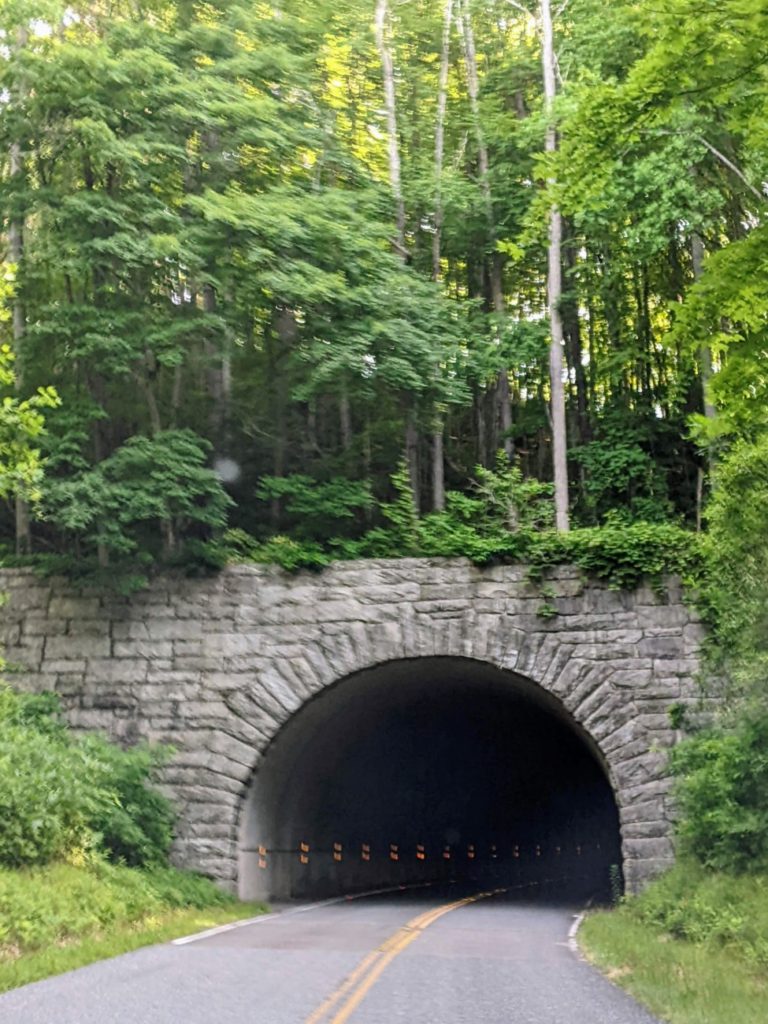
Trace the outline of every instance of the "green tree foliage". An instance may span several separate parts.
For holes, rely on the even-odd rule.
[[[44,516],[72,537],[91,541],[118,555],[141,553],[152,556],[161,540],[165,556],[175,554],[181,540],[197,530],[205,535],[225,525],[227,508],[232,504],[213,471],[206,465],[207,443],[191,430],[162,431],[153,437],[138,436],[130,438],[111,455],[93,467],[74,475],[51,477],[46,490]]]
[[[721,644],[733,661],[750,661],[768,651],[768,434],[754,444],[744,440],[736,444],[730,453],[717,467],[716,476],[717,488],[708,510],[709,529],[707,538],[708,558],[711,568],[712,584],[708,591]],[[756,675],[765,667],[759,666]]]
[[[4,686],[0,690],[0,815],[3,825],[0,835],[0,865],[11,867],[46,864],[52,861],[100,851],[112,859],[134,866],[165,863],[172,836],[173,814],[168,801],[148,783],[153,770],[167,758],[164,751],[142,746],[126,752],[95,735],[76,740],[59,720],[57,700],[53,695],[19,695]]]
[[[287,521],[297,536],[324,540],[335,535],[349,521],[360,521],[361,515],[372,507],[373,501],[369,484],[364,481],[352,481],[343,477],[335,477],[327,481],[317,481],[311,477],[299,474],[293,474],[285,477],[263,476],[256,493],[261,500],[280,503]]]
[[[0,345],[0,499],[6,499],[13,496],[19,496],[27,500],[38,501],[41,496],[40,487],[43,474],[43,463],[39,446],[45,429],[44,410],[55,408],[60,403],[53,387],[41,388],[29,398],[21,399],[14,396],[16,380],[13,370],[13,353],[8,345]]]
[[[228,527],[304,543],[326,539],[336,512],[348,541],[388,521],[382,510],[395,499],[391,477],[404,456],[415,508],[421,516],[478,497],[476,465],[492,473],[496,451],[503,447],[525,479],[547,485],[552,475],[546,288],[546,222],[553,199],[564,213],[562,320],[572,502],[575,525],[596,526],[619,509],[627,520],[701,522],[710,455],[763,430],[763,181],[766,176],[765,71],[759,47],[766,17],[756,0],[664,6],[573,0],[556,14],[558,152],[543,156],[544,117],[536,4],[471,0],[448,28],[443,112],[438,88],[444,33],[443,6],[422,0],[392,6],[388,37],[392,53],[405,226],[399,240],[390,193],[387,128],[371,0],[334,4],[284,0],[276,7],[234,0],[212,5],[155,0],[142,4],[4,3],[0,23],[7,52],[0,71],[1,210],[8,239],[1,343],[13,348],[18,375],[3,416],[33,433],[28,464],[15,453],[15,489],[40,490],[40,459],[47,460],[46,498],[32,532],[39,550],[75,552],[79,563],[178,558]],[[469,28],[476,52],[477,94],[470,87]],[[434,142],[439,116],[444,138],[438,167]],[[0,531],[13,533],[14,514],[0,513]]]

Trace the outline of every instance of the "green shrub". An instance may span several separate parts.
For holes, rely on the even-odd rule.
[[[246,559],[251,562],[278,565],[290,573],[304,569],[317,570],[329,564],[332,559],[324,550],[320,544],[314,541],[299,541],[283,535],[276,535],[261,543],[252,538],[245,542],[243,531],[229,531],[225,537],[231,545],[236,558],[239,551],[246,553]]]
[[[79,748],[67,746],[36,729],[0,723],[0,864],[16,866],[48,863],[92,842],[89,822],[101,809],[106,795],[92,780],[94,766]]]
[[[119,923],[133,922],[174,909],[217,906],[232,903],[233,899],[208,880],[192,874],[171,869],[140,871],[89,857],[88,862],[80,867],[62,863],[17,871],[0,868],[0,959],[3,949],[26,952],[103,930]]]
[[[602,527],[576,529],[566,534],[549,534],[531,551],[530,558],[534,564],[575,564],[590,578],[605,580],[615,589],[633,589],[645,579],[658,584],[666,574],[677,574],[690,584],[699,582],[703,565],[700,537],[673,524],[644,522],[625,523],[610,517]]]
[[[553,529],[552,486],[525,477],[501,452],[494,469],[476,467],[474,485],[470,494],[449,490],[444,511],[417,516],[406,467],[402,463],[392,478],[395,500],[378,504],[384,525],[374,527],[358,538],[333,538],[325,543],[279,535],[260,542],[241,530],[230,530],[223,537],[233,559],[276,564],[289,571],[319,569],[336,559],[416,557],[465,557],[482,566],[496,562],[529,564],[534,578],[559,565],[576,564],[586,576],[607,581],[613,588],[633,588],[646,579],[659,584],[666,574],[677,573],[690,582],[698,581],[702,571],[702,543],[698,536],[673,524],[660,522],[631,522],[609,515],[604,526],[559,533]],[[305,478],[301,478],[301,502],[311,502],[312,491]],[[295,478],[290,484],[268,493],[293,494]],[[328,511],[323,491],[318,499],[322,508]]]
[[[224,906],[232,903],[235,899],[204,876],[166,866],[146,869],[143,874],[153,894],[168,908],[207,908],[213,906]]]
[[[168,748],[161,748],[142,745],[124,750],[96,735],[90,735],[80,739],[79,746],[93,762],[102,787],[113,798],[98,802],[88,820],[89,828],[97,835],[100,848],[113,860],[132,866],[165,864],[173,836],[174,813],[168,800],[150,784],[152,773],[167,760],[171,752]]]
[[[651,885],[640,896],[629,898],[621,910],[637,920],[660,929],[676,938],[703,945],[726,947],[742,958],[762,966],[768,966],[768,875],[738,877],[725,873],[711,873],[689,859],[684,860]]]
[[[678,777],[677,794],[682,815],[678,830],[682,849],[707,868],[733,872],[768,872],[768,708],[759,703],[742,710],[733,725],[721,724],[689,738],[672,751],[671,765]]]
[[[0,687],[0,864],[13,867],[45,864],[83,850],[99,849],[112,858],[133,865],[164,863],[172,837],[173,813],[169,802],[148,783],[152,772],[168,753],[142,746],[125,751],[97,736],[73,737],[59,720],[57,700],[54,695],[21,695]]]
[[[279,501],[290,523],[290,533],[299,538],[321,540],[328,540],[345,524],[353,526],[374,503],[369,482],[351,480],[341,477],[334,477],[326,481],[318,481],[306,475],[292,474],[284,477],[263,476],[257,489],[257,497],[263,501]]]

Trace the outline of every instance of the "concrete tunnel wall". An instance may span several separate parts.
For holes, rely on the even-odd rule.
[[[566,566],[551,573],[553,617],[542,617],[540,588],[527,580],[525,566],[478,568],[461,559],[403,559],[339,563],[320,573],[290,575],[269,566],[234,566],[209,579],[190,579],[169,573],[155,578],[147,589],[130,597],[76,588],[64,579],[44,580],[28,570],[0,570],[0,590],[9,594],[0,622],[15,685],[32,690],[52,689],[60,693],[69,721],[77,728],[103,730],[124,743],[145,739],[172,744],[177,752],[164,774],[164,784],[181,812],[173,855],[176,863],[207,873],[231,889],[238,888],[240,834],[262,765],[268,773],[270,745],[305,706],[311,715],[314,698],[332,691],[338,682],[377,666],[433,658],[468,659],[523,680],[556,703],[599,755],[610,782],[619,814],[624,875],[632,890],[672,861],[672,818],[665,752],[677,739],[668,714],[672,704],[700,709],[701,696],[695,680],[702,629],[695,612],[684,604],[679,582],[670,579],[661,597],[647,586],[630,593],[613,591]]]

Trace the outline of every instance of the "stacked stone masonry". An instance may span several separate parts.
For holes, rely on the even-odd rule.
[[[177,750],[164,781],[181,814],[175,862],[210,874],[232,888],[236,883],[239,817],[246,789],[267,748],[283,724],[314,695],[351,673],[396,659],[442,656],[475,659],[524,676],[556,697],[596,744],[609,774],[620,810],[625,876],[633,890],[672,860],[670,780],[665,773],[666,753],[677,738],[668,711],[675,704],[701,710],[701,691],[696,679],[703,632],[695,612],[684,603],[679,583],[670,579],[661,598],[648,586],[624,593],[584,580],[576,568],[555,570],[549,582],[557,615],[541,616],[542,596],[519,565],[480,569],[463,560],[403,559],[340,563],[318,574],[289,575],[271,567],[235,566],[208,580],[166,575],[130,598],[74,588],[65,579],[44,580],[27,570],[0,570],[0,591],[7,595],[0,628],[13,685],[27,690],[57,690],[73,727],[102,730],[124,743],[144,739],[170,743]]]

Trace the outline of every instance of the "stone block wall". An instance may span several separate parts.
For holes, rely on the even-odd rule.
[[[702,706],[696,678],[703,629],[694,611],[685,605],[678,581],[670,580],[662,600],[647,586],[629,594],[584,581],[577,570],[565,567],[552,573],[554,616],[541,616],[542,598],[519,565],[480,569],[463,560],[404,559],[339,563],[321,573],[289,575],[274,567],[234,566],[207,580],[161,575],[147,589],[129,598],[77,589],[63,579],[45,580],[26,570],[0,570],[0,590],[9,598],[0,612],[0,630],[13,685],[35,691],[54,690],[60,694],[69,720],[76,728],[102,730],[124,743],[145,739],[170,743],[177,749],[164,781],[182,813],[175,859],[233,886],[236,882],[238,831],[244,796],[252,776],[280,727],[314,695],[349,674],[389,661],[427,656],[475,659],[527,678],[550,694],[591,739],[609,774],[620,811],[625,873],[629,888],[635,888],[672,860],[670,783],[664,772],[667,749],[677,740],[668,715],[671,705]]]

